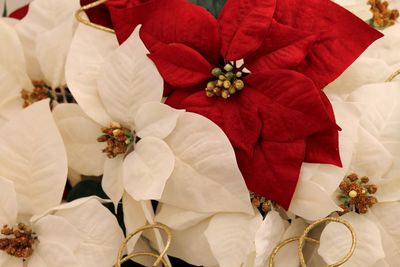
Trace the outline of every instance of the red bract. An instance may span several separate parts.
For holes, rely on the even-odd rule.
[[[345,10],[328,0],[311,0],[307,1],[293,0],[228,0],[217,21],[207,10],[183,0],[111,0],[107,2],[113,25],[120,42],[124,41],[138,24],[142,24],[141,37],[149,50],[151,58],[167,83],[168,95],[167,104],[201,114],[212,120],[222,128],[234,146],[239,166],[250,190],[273,200],[287,208],[294,192],[303,161],[341,165],[338,149],[338,131],[331,106],[321,89],[338,76],[381,34]],[[218,97],[208,98],[203,90],[211,77],[210,71],[221,62],[234,61],[244,59],[245,65],[252,73],[244,78],[245,88],[228,99]]]

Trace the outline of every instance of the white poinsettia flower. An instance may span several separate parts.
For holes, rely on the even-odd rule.
[[[354,254],[344,266],[397,266],[400,248],[392,244],[398,244],[399,229],[400,223],[396,219],[400,203],[400,155],[399,151],[400,137],[400,82],[395,82],[388,83],[372,84],[363,86],[354,91],[341,105],[349,104],[358,105],[362,115],[359,124],[354,124],[350,130],[357,136],[353,144],[353,152],[349,154],[350,158],[342,158],[344,165],[344,175],[350,175],[341,183],[343,177],[332,171],[321,174],[317,171],[314,180],[320,187],[333,189],[333,182],[340,185],[339,189],[331,192],[332,200],[336,200],[340,195],[339,203],[345,210],[352,211],[342,216],[353,225],[359,241]],[[350,236],[342,225],[331,224],[323,231],[319,253],[327,263],[332,264],[347,253],[351,243]],[[304,201],[298,208],[297,213],[304,214],[312,207]],[[335,210],[326,205],[318,210],[326,210],[326,215]],[[315,219],[312,214],[308,213],[309,219]],[[341,125],[341,120],[339,115],[337,124]],[[343,126],[343,135],[347,128]],[[333,107],[338,107],[335,101]],[[332,186],[327,183],[330,179]],[[384,212],[389,212],[385,217]],[[339,110],[335,109],[335,114]]]
[[[69,266],[73,267],[82,266],[101,266],[108,267],[114,264],[119,246],[123,239],[123,234],[114,216],[96,199],[87,198],[60,205],[67,175],[67,162],[65,150],[62,139],[53,120],[49,106],[49,101],[44,100],[34,104],[18,114],[1,127],[0,136],[0,191],[0,223],[2,228],[0,236],[0,267],[18,267]]]
[[[82,24],[78,26],[67,61],[66,70],[67,81],[71,91],[79,105],[71,104],[62,104],[57,106],[54,111],[56,121],[65,142],[69,161],[69,166],[79,173],[86,175],[103,175],[102,184],[103,189],[115,204],[119,202],[125,190],[130,188],[129,183],[133,183],[131,187],[139,186],[136,191],[127,191],[137,200],[157,199],[161,196],[163,185],[172,171],[174,163],[174,157],[167,145],[158,137],[148,137],[142,138],[139,133],[145,122],[137,113],[140,107],[147,102],[161,101],[163,88],[163,81],[155,66],[147,56],[147,51],[139,36],[139,26],[121,46],[118,45],[115,35],[97,30]],[[181,112],[157,110],[148,115],[159,119],[172,120]],[[134,163],[137,168],[128,168]],[[164,127],[163,122],[156,127]],[[128,152],[134,149],[133,153]]]
[[[74,16],[74,12],[79,6],[79,0],[35,0],[30,3],[28,14],[21,20],[10,23],[3,18],[0,22],[0,33],[2,37],[0,57],[0,76],[2,80],[0,87],[0,123],[6,121],[14,114],[22,110],[24,106],[48,97],[50,93],[56,98],[58,93],[56,89],[62,91],[66,88],[64,73],[65,60],[73,34],[76,22]],[[21,97],[25,97],[24,101]]]

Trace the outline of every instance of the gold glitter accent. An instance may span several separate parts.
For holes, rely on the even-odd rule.
[[[349,260],[353,254],[355,250],[357,242],[356,235],[354,229],[350,223],[340,218],[332,217],[326,217],[328,218],[323,218],[315,222],[307,227],[304,231],[302,235],[298,237],[294,237],[284,240],[277,245],[272,252],[269,259],[269,267],[273,267],[274,259],[278,252],[286,245],[291,242],[298,241],[298,252],[300,264],[301,267],[306,267],[306,265],[303,253],[303,248],[306,240],[307,241],[314,243],[319,245],[319,241],[311,238],[307,237],[308,233],[317,226],[323,223],[328,222],[335,222],[340,223],[346,226],[350,232],[352,237],[352,242],[351,247],[348,253],[339,261],[333,264],[327,265],[329,267],[337,267],[343,264]]]
[[[75,17],[79,22],[84,24],[90,27],[92,27],[96,29],[110,33],[115,33],[115,31],[113,29],[96,24],[91,22],[85,18],[84,19],[81,15],[81,13],[100,5],[104,4],[107,0],[98,0],[87,5],[83,6],[76,11],[75,13]]]
[[[212,70],[211,73],[217,79],[208,82],[205,89],[205,93],[207,97],[221,97],[227,99],[237,92],[243,90],[245,85],[242,79],[239,79],[242,77],[243,73],[230,64],[226,64],[223,69],[217,67]]]
[[[109,127],[102,128],[103,135],[97,138],[97,142],[106,142],[107,146],[102,152],[107,154],[108,158],[113,158],[121,154],[125,154],[128,150],[129,147],[135,143],[135,136],[129,129],[122,127],[118,122],[112,122]]]
[[[170,229],[166,225],[159,223],[154,223],[156,224],[151,224],[143,226],[139,228],[134,232],[128,235],[125,239],[120,247],[118,252],[117,261],[114,267],[121,267],[121,264],[131,259],[142,256],[148,256],[156,258],[156,260],[152,266],[157,266],[161,263],[166,267],[170,267],[170,266],[164,257],[166,253],[170,246],[172,239],[172,233]],[[148,252],[140,252],[132,253],[124,257],[123,254],[126,249],[127,244],[131,238],[139,233],[150,229],[159,229],[165,232],[167,238],[167,242],[163,251],[159,255],[154,253]]]
[[[388,27],[394,25],[399,16],[399,12],[396,8],[392,10],[388,8],[389,4],[387,1],[375,0],[369,0],[368,3],[371,6],[370,11],[372,12],[372,16],[374,16],[369,21],[372,26],[379,29],[383,29]]]
[[[365,176],[360,178],[359,178],[357,174],[351,174],[346,177],[342,181],[339,186],[340,191],[338,198],[341,203],[340,207],[345,211],[338,213],[343,214],[348,212],[353,211],[363,214],[367,213],[369,208],[378,202],[377,198],[371,195],[376,193],[378,187],[373,184],[369,184],[369,178]]]
[[[1,230],[1,234],[7,238],[0,238],[0,250],[2,250],[8,254],[20,258],[28,258],[32,255],[33,251],[33,246],[35,242],[36,238],[32,232],[32,230],[28,228],[25,224],[20,223],[15,227],[9,227],[5,224]]]

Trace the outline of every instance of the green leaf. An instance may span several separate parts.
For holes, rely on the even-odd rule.
[[[208,10],[216,17],[218,17],[219,14],[226,1],[227,0],[189,0],[189,2],[191,2],[199,6],[203,7]]]
[[[4,1],[4,5],[3,10],[2,17],[7,17],[7,12],[8,14],[7,7],[6,0]]]

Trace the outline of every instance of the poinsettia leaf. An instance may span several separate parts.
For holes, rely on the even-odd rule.
[[[53,110],[53,115],[59,130],[63,138],[67,153],[69,167],[83,175],[93,175],[97,176],[103,174],[103,168],[106,157],[105,153],[102,153],[102,149],[106,146],[104,143],[97,142],[97,138],[103,134],[101,131],[101,126],[86,116],[78,104],[58,104]]]
[[[170,176],[174,168],[175,156],[167,144],[163,140],[153,137],[145,137],[138,142],[135,146],[135,150],[126,156],[123,165],[123,181],[125,190],[137,201],[142,200],[160,199],[164,189],[166,182]]]
[[[233,150],[228,140],[220,128],[207,119],[199,115],[186,112],[179,117],[176,128],[165,140],[176,156],[174,171],[168,181],[163,194],[161,202],[176,206],[185,209],[200,212],[210,212],[231,211],[253,213],[252,207],[249,201],[249,195],[242,176],[237,166]],[[176,192],[182,192],[177,195]]]
[[[118,249],[124,238],[123,233],[115,217],[111,214],[109,210],[102,205],[98,200],[89,198],[80,205],[73,208],[57,210],[53,215],[62,217],[75,227],[80,234],[83,241],[74,252],[75,255],[83,267],[84,266],[102,266],[106,267],[114,265],[117,255]]]
[[[19,213],[31,215],[40,213],[60,203],[67,177],[67,157],[62,139],[51,114],[48,100],[43,100],[30,106],[14,116],[12,120],[3,125],[0,135],[0,149],[2,152],[0,155],[0,175],[14,182],[17,195]]]
[[[208,61],[195,50],[182,44],[170,44],[162,47],[155,52],[150,54],[149,56],[154,62],[165,81],[170,84],[177,87],[187,87],[195,85],[201,82],[204,82],[211,77],[211,73],[212,67]]]
[[[108,6],[112,19],[114,28],[120,42],[126,40],[136,26],[142,23],[142,30],[144,34],[141,34],[144,43],[151,52],[155,52],[151,48],[154,43],[169,44],[177,43],[185,45],[197,51],[210,62],[218,63],[219,53],[219,36],[216,19],[206,10],[185,0],[161,0],[159,1],[134,2],[130,1],[123,2],[119,1],[107,1],[106,5]]]
[[[219,26],[221,37],[221,53],[225,60],[229,60],[233,61],[245,58],[260,47],[266,36],[272,19],[275,8],[275,1],[241,0],[235,1],[227,1],[219,17]]]
[[[25,59],[22,44],[15,29],[8,25],[5,21],[1,20],[0,23],[0,33],[2,37],[1,47],[0,52],[0,64],[5,67],[9,70],[16,70],[25,71]],[[10,51],[14,51],[11,54]]]
[[[142,104],[151,101],[161,101],[163,90],[163,81],[155,65],[147,56],[148,52],[141,40],[139,36],[140,25],[138,26],[127,40],[118,48],[109,54],[101,68],[97,82],[101,99],[106,109],[114,121],[116,121],[128,127],[134,127],[134,119],[137,111]]]
[[[151,136],[163,139],[169,135],[173,130],[176,126],[177,120],[184,110],[177,110],[163,104],[155,102],[150,102],[142,105],[139,109],[137,113],[135,118],[136,132],[139,137],[143,138],[147,136]]]
[[[280,59],[288,65],[288,58],[292,58],[298,65],[292,65],[294,69],[304,74],[315,82],[316,86],[321,89],[336,78],[374,41],[383,35],[372,28],[363,21],[354,16],[349,12],[329,0],[313,0],[305,3],[302,1],[282,0],[276,2],[276,6],[274,14],[274,19],[276,23],[272,23],[269,32],[260,48],[248,58],[247,63],[253,66],[248,69],[257,68],[261,69],[264,66],[269,66],[268,58],[272,52],[278,57],[273,60],[279,63]],[[308,45],[309,49],[301,49],[304,43],[302,41],[312,34],[318,35],[314,43]],[[290,56],[286,53],[279,54],[278,50],[287,48],[292,46]],[[353,32],[358,32],[362,33],[355,37]],[[298,60],[302,58],[305,58],[300,62]],[[330,9],[330,13],[325,11]],[[338,42],[339,38],[342,42]]]
[[[66,80],[72,94],[85,113],[93,120],[104,126],[108,125],[112,120],[106,111],[104,105],[101,100],[99,95],[97,82],[101,68],[104,63],[107,56],[118,47],[118,43],[115,37],[107,32],[101,31],[85,25],[79,24],[71,44],[67,59],[65,68],[66,74]]]
[[[117,210],[118,204],[122,197],[124,192],[123,173],[123,166],[124,160],[122,155],[119,155],[114,158],[107,158],[105,161],[102,182],[102,187],[104,191],[114,204]]]
[[[371,265],[380,259],[384,257],[385,254],[383,250],[381,236],[379,230],[375,224],[367,218],[362,215],[351,212],[341,216],[341,217],[353,226],[357,240],[357,244],[354,253],[350,259],[341,266],[350,266],[358,267]],[[351,236],[349,231],[344,225],[336,223],[329,223],[323,231],[320,238],[320,245],[318,252],[328,264],[332,264],[338,261],[346,255],[350,249],[351,245]]]
[[[204,234],[206,237],[213,253],[218,262],[220,267],[239,266],[246,261],[248,255],[255,250],[254,241],[256,232],[262,221],[261,215],[251,216],[243,214],[231,213],[233,214],[217,214],[213,216]]]
[[[374,267],[383,266],[396,266],[400,264],[400,229],[399,225],[398,214],[400,214],[400,202],[393,202],[391,203],[379,203],[373,206],[370,210],[366,215],[367,218],[374,222],[379,229],[381,234],[382,239],[382,243],[383,249],[385,253],[385,257],[374,265]]]
[[[44,76],[41,70],[38,58],[36,52],[41,47],[38,47],[36,42],[40,35],[55,28],[55,25],[59,25],[65,22],[69,24],[71,28],[74,20],[73,14],[79,7],[78,1],[60,0],[62,1],[54,0],[40,0],[38,1],[33,1],[29,6],[29,11],[25,17],[17,23],[15,27],[21,39],[24,49],[27,65],[28,75],[33,79],[38,80],[42,80]],[[65,44],[56,38],[57,39],[48,39],[47,47],[59,47],[59,59],[65,59],[69,48],[68,44]],[[63,71],[61,69],[59,75],[63,75]],[[43,15],[44,13],[52,15]],[[57,62],[53,62],[54,65]]]
[[[5,178],[0,176],[0,183],[2,190],[4,190],[2,194],[0,196],[0,224],[3,225],[11,225],[15,223],[16,222],[18,209],[17,208],[17,198],[16,193],[13,182]]]

